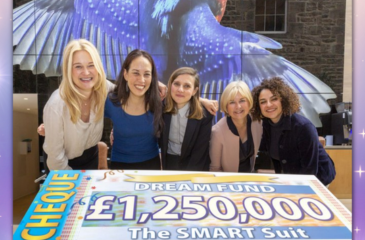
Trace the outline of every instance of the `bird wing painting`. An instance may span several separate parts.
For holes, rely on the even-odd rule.
[[[13,65],[20,65],[21,70],[31,70],[35,74],[44,74],[48,76],[61,76],[62,52],[67,43],[73,39],[84,38],[90,40],[99,50],[108,79],[115,80],[119,74],[124,59],[129,52],[136,48],[144,49],[154,57],[158,71],[159,80],[166,83],[169,76],[177,67],[189,66],[198,70],[200,76],[202,96],[212,99],[218,99],[225,86],[231,81],[236,80],[245,81],[251,89],[260,83],[263,79],[276,76],[282,77],[299,95],[302,106],[301,113],[312,121],[316,127],[322,126],[317,114],[329,112],[330,108],[326,100],[337,97],[332,89],[312,74],[282,57],[273,54],[266,49],[278,49],[282,48],[281,44],[270,38],[257,34],[238,30],[222,26],[219,22],[224,14],[227,0],[36,0],[27,3],[13,10],[13,46],[16,46],[13,55]]]

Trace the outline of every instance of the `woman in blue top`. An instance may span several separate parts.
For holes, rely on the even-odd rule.
[[[316,176],[324,185],[328,185],[334,179],[336,174],[334,164],[319,141],[316,128],[309,120],[297,113],[300,108],[300,104],[298,96],[281,78],[275,77],[270,79],[262,81],[261,85],[254,88],[252,92],[254,101],[253,108],[253,115],[254,119],[263,119],[263,135],[260,150],[268,151],[273,162],[276,173],[303,174],[311,174]]]
[[[155,64],[150,54],[142,50],[136,49],[129,53],[123,64],[122,69],[117,80],[116,88],[109,95],[106,101],[105,108],[105,117],[110,118],[113,122],[114,143],[111,155],[111,169],[136,169],[161,170],[157,137],[159,137],[163,126],[162,113],[162,105],[160,95],[159,96],[157,73]]]

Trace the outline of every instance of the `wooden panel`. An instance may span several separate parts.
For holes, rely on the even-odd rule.
[[[352,149],[326,149],[326,151],[335,163],[336,172],[336,176],[333,182],[330,184],[329,189],[337,198],[342,199],[352,199]]]

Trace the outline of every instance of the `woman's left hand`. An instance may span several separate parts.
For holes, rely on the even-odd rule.
[[[218,111],[218,101],[216,100],[211,100],[203,98],[200,98],[200,101],[203,106],[207,109],[209,113],[215,116],[217,111]]]
[[[37,129],[37,132],[39,135],[44,137],[45,135],[45,128],[43,122],[42,125],[41,123]]]
[[[158,84],[159,84],[158,86],[161,99],[161,101],[164,100],[164,99],[167,95],[167,86],[159,81]]]
[[[113,145],[114,139],[113,130],[112,128],[110,135],[110,143],[112,147]]]

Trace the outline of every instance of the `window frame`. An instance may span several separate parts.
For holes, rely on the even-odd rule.
[[[287,32],[287,23],[288,5],[288,0],[285,0],[285,13],[283,14],[276,14],[276,0],[275,1],[275,15],[274,13],[275,21],[276,21],[276,16],[284,16],[284,30],[282,31],[257,31],[255,30],[255,33],[262,34],[286,34]],[[256,6],[258,5],[255,5],[255,12],[254,16],[255,22],[255,27],[256,29],[256,16],[264,16],[264,29],[266,26],[266,21],[265,21],[268,14],[266,14],[266,2],[271,0],[264,0],[265,2],[265,9],[263,14],[256,14]],[[275,23],[275,28],[276,26],[276,22]]]

